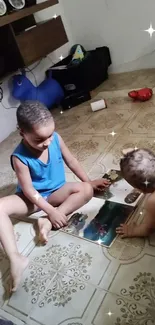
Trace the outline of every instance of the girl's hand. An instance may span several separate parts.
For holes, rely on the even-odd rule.
[[[109,180],[102,178],[101,179],[93,180],[95,181],[90,181],[90,183],[92,186],[95,192],[96,191],[103,191],[109,187],[111,183],[110,182]]]

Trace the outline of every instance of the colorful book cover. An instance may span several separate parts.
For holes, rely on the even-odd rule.
[[[69,220],[67,227],[64,228],[64,231],[71,234],[94,242],[98,244],[103,246],[110,247],[117,235],[116,233],[116,229],[121,223],[125,223],[129,218],[135,210],[135,209],[142,197],[142,195],[139,191],[132,188],[122,177],[120,171],[115,170],[111,170],[103,176],[111,181],[111,185],[106,191],[99,194],[98,197],[94,197],[93,199],[80,209],[73,214]]]

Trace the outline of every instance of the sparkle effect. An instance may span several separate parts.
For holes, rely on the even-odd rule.
[[[146,188],[150,182],[146,181],[148,180],[146,178],[145,182],[142,182],[145,184]]]
[[[60,111],[61,116],[63,113],[63,111]]]
[[[138,150],[138,149],[135,145],[134,150]]]
[[[65,58],[61,55],[59,58],[61,61]]]
[[[37,191],[36,194],[33,196],[36,200],[37,202],[41,196]]]
[[[110,134],[111,135],[114,137],[117,133],[116,134],[113,130]]]
[[[114,314],[109,310],[110,311],[106,314],[110,317]]]
[[[102,243],[101,239],[100,239],[96,242],[100,245],[102,244]]]
[[[152,23],[150,23],[150,27],[146,30],[145,31],[149,33],[150,37],[151,39],[152,37],[152,36],[155,31],[152,26]]]
[[[140,214],[141,215],[144,213],[141,211]]]
[[[57,18],[57,14],[55,13],[56,14],[52,17],[55,19]]]

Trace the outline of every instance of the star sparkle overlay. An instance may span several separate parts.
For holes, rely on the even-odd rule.
[[[61,55],[59,58],[61,61],[65,58]]]
[[[151,39],[152,38],[153,34],[155,31],[152,26],[152,23],[150,23],[150,27],[146,30],[144,30],[144,31],[149,33]]]
[[[56,13],[55,13],[53,17],[55,19],[58,17]]]
[[[106,314],[110,317],[114,314],[109,310],[110,311]]]
[[[145,184],[146,187],[151,183],[147,181],[147,180],[146,178],[145,182],[142,183]]]
[[[116,134],[113,130],[111,133],[109,133],[113,138],[117,133]]]

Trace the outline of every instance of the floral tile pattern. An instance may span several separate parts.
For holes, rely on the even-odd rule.
[[[91,298],[94,294],[95,288],[87,284],[82,282],[75,278],[70,278],[64,275],[58,274],[53,280],[50,285],[47,289],[45,296],[39,301],[39,307],[35,308],[29,316],[36,321],[40,322],[43,324],[51,325],[51,313],[52,315],[52,320],[53,324],[59,324],[66,323],[63,321],[68,319],[68,324],[78,324],[70,321],[72,319],[76,319],[77,317],[82,318],[84,312],[88,305]],[[44,314],[43,310],[47,310]],[[83,299],[80,298],[82,294]]]
[[[87,121],[80,125],[79,129],[82,134],[104,135],[108,135],[112,130],[116,132],[120,132],[120,131],[125,125],[128,120],[135,115],[135,111],[131,109],[126,109],[122,110],[119,109],[115,111],[111,109],[112,105],[111,107],[106,109],[102,111],[99,111],[94,114],[89,118],[88,123],[87,122]],[[77,130],[74,131],[77,132]]]
[[[155,126],[154,113],[152,109],[152,107],[147,107],[147,109],[146,110],[142,110],[132,121],[128,123],[127,128],[129,131],[133,133],[145,135],[152,134],[152,136],[155,135]],[[152,106],[154,106],[155,103],[154,102]]]
[[[128,324],[137,325],[147,325],[145,324],[153,325],[155,317],[155,310],[145,306],[139,304],[137,301],[135,302],[128,300],[124,297],[117,295],[115,295],[101,291],[97,291],[94,300],[90,306],[90,312],[87,321],[89,320],[91,325],[102,325],[104,324],[109,325],[113,324],[114,325],[124,325]],[[96,312],[94,312],[93,303],[98,303],[98,308]]]
[[[69,140],[67,142],[69,148],[73,153],[81,164],[83,165],[84,169],[88,172],[91,168],[92,166],[99,157],[102,156],[103,152],[107,152],[108,146],[112,144],[113,143],[113,139],[110,135],[99,137],[101,136],[96,136],[88,135],[84,134],[84,135],[79,134],[78,136],[73,134],[72,138]]]
[[[96,170],[107,170],[113,168],[119,168],[119,162],[120,158],[122,155],[122,149],[130,148],[134,147],[141,148],[139,147],[148,148],[154,151],[155,151],[155,139],[152,134],[151,132],[147,137],[145,135],[133,134],[123,134],[123,137],[120,133],[119,135],[114,143],[110,146],[108,154],[103,152],[102,157],[100,155],[100,159],[97,160],[96,165],[93,166],[89,172],[90,175],[93,175],[93,169],[96,176]]]
[[[30,258],[30,264],[24,272],[20,286],[17,292],[11,296],[8,293],[9,263],[1,246],[0,251],[0,318],[12,320],[15,325],[49,325],[104,325],[124,325],[128,324],[137,325],[152,325],[155,321],[155,273],[154,269],[155,257],[155,233],[147,239],[139,238],[125,239],[117,238],[109,249],[103,247],[60,231],[56,232],[52,231],[47,246],[39,246],[36,237],[36,219],[43,214],[41,213],[33,215],[27,220],[20,218],[13,220],[14,230],[19,251]],[[92,179],[102,176],[108,169],[119,167],[119,160],[121,156],[121,149],[129,147],[146,147],[155,151],[154,115],[155,95],[147,102],[134,102],[128,98],[128,91],[134,89],[147,86],[153,87],[155,83],[155,69],[150,70],[138,71],[116,75],[110,75],[108,80],[92,93],[92,101],[104,98],[107,103],[107,109],[95,113],[91,111],[90,102],[85,103],[60,115],[60,110],[53,111],[56,123],[56,129],[63,137],[67,145],[80,162]],[[20,140],[19,133],[15,132],[0,144],[0,163],[1,167],[0,176],[1,183],[0,192],[0,197],[14,193],[16,184],[16,177],[10,166],[9,158],[14,148]],[[134,221],[138,223],[142,222],[145,211],[144,200],[128,222]],[[65,168],[67,181],[74,182],[78,180],[66,166]],[[95,207],[95,203],[91,203],[91,212]],[[87,204],[82,210],[87,210]],[[110,134],[113,130],[115,135]]]

